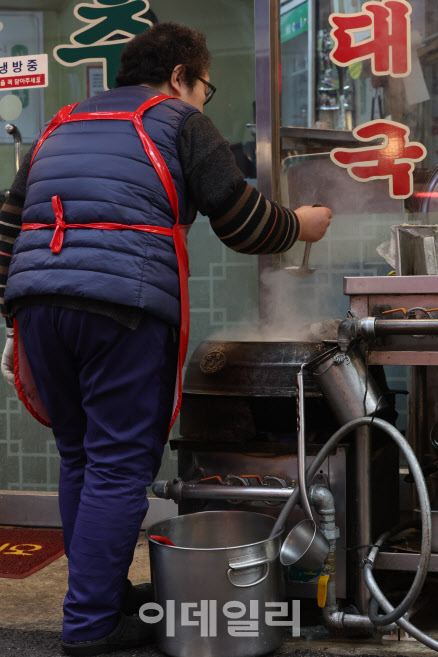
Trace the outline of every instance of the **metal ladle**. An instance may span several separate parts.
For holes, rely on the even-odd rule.
[[[297,407],[298,447],[298,474],[301,504],[305,514],[306,519],[297,524],[289,533],[283,543],[280,553],[280,562],[286,566],[292,565],[309,570],[315,570],[321,567],[329,552],[329,543],[322,532],[314,521],[307,494],[306,479],[305,475],[306,471],[305,419],[304,412],[304,393],[303,370],[307,363],[303,363],[297,376],[297,397],[298,403]]]
[[[314,273],[315,268],[310,268],[308,264],[309,260],[310,252],[312,244],[311,242],[306,242],[304,254],[302,263],[300,267],[296,266],[285,267],[285,270],[292,275],[298,277],[303,277]]]
[[[309,268],[309,260],[312,243],[306,241],[303,259],[302,263],[300,267],[296,266],[292,266],[284,268],[287,272],[296,277],[304,277],[309,275],[315,272],[315,268]],[[321,203],[316,203],[311,207],[322,207]]]

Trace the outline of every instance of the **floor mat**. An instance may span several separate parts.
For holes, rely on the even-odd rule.
[[[20,579],[28,576],[39,570],[64,554],[63,535],[62,530],[51,529],[9,528],[0,528],[0,577]]]

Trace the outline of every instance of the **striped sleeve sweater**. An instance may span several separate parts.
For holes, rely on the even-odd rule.
[[[6,318],[7,327],[12,327],[12,322],[8,317],[3,306],[3,302],[4,292],[7,280],[9,266],[14,242],[21,229],[21,223],[22,205],[21,200],[15,197],[10,194],[9,197],[2,207],[0,215],[0,300],[2,313]]]
[[[244,179],[228,143],[220,134],[209,118],[199,112],[188,118],[180,134],[179,153],[188,193],[190,212],[194,220],[197,211],[209,217],[213,231],[226,246],[241,253],[250,254],[277,254],[288,250],[298,238],[300,228],[298,218],[294,212],[267,199]],[[15,178],[8,197],[0,212],[0,305],[8,326],[13,325],[2,303],[14,241],[21,230],[21,217],[33,147],[25,157]],[[110,316],[133,328],[137,327],[142,315],[135,309],[127,309],[117,304],[97,304],[86,299],[42,298],[22,300],[26,303],[46,303],[73,308],[82,308]]]
[[[14,242],[21,229],[21,218],[25,196],[26,182],[31,160],[31,152],[28,152],[24,158],[21,167],[14,180],[6,200],[1,209],[0,216],[0,296],[1,312],[6,318],[7,327],[12,327],[12,322],[7,316],[3,304],[4,293]]]
[[[238,252],[250,254],[277,254],[288,250],[295,242],[299,233],[299,222],[294,212],[268,200],[250,184],[244,183],[226,202],[215,216],[210,215],[211,226],[215,233],[225,245]]]
[[[223,138],[210,119],[201,113],[193,115],[187,120],[181,135],[180,146],[180,157],[190,197],[196,209],[210,218],[212,229],[225,245],[238,252],[249,254],[272,254],[281,253],[290,249],[298,237],[300,228],[298,218],[294,212],[267,199],[244,180],[244,176],[236,164],[234,156],[227,141]]]

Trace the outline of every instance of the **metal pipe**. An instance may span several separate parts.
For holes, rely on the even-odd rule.
[[[355,523],[355,542],[357,546],[369,545],[372,543],[371,506],[371,431],[369,426],[362,426],[356,430],[356,439],[354,444],[355,454],[355,508],[356,512]],[[361,558],[364,554],[357,550],[355,557],[356,601],[356,605],[362,614],[366,614],[367,612],[370,595],[362,576],[361,563]]]
[[[411,382],[411,386],[409,398],[408,429],[408,436],[409,442],[416,455],[418,461],[421,465],[424,460],[424,441],[427,435],[427,411],[428,407],[427,398],[427,372],[428,368],[425,366],[414,366],[412,369]],[[418,508],[418,494],[416,486],[412,486],[412,509]]]
[[[279,56],[279,21],[278,0],[254,0],[255,53],[256,99],[256,145],[257,167],[257,187],[262,194],[275,201],[280,202],[280,130]]]
[[[330,551],[323,568],[322,574],[328,576],[326,604],[323,609],[324,623],[331,629],[342,630],[355,628],[362,629],[375,630],[375,626],[368,616],[351,614],[339,611],[336,593],[336,540],[340,534],[335,522],[335,508],[333,495],[330,490],[323,486],[314,485],[309,488],[309,501],[321,517],[320,528],[322,532],[329,541]],[[394,623],[384,631],[395,629],[398,626]]]
[[[351,629],[355,629],[376,630],[376,628],[368,616],[351,614],[340,611],[330,611],[326,606],[323,610],[323,616],[326,626],[332,629],[342,630]],[[380,629],[385,632],[390,632],[397,628],[397,623],[393,623]]]
[[[257,188],[264,196],[277,202],[281,202],[280,170],[281,161],[280,152],[280,103],[279,80],[280,43],[279,34],[279,0],[254,0],[255,55],[256,136],[257,182]],[[259,317],[262,322],[268,321],[268,307],[269,291],[263,280],[264,272],[272,270],[275,256],[269,255],[259,255],[258,262]]]
[[[309,487],[309,499],[310,503],[321,517],[321,527],[325,532],[335,530],[335,511],[334,498],[332,492],[324,486],[316,484]],[[326,536],[329,540],[333,540],[334,536]]]
[[[376,319],[374,323],[374,331],[376,336],[397,335],[438,335],[438,320],[423,319],[391,320],[386,320]],[[369,318],[365,318],[365,320],[361,320],[361,334],[363,333],[362,329]],[[369,334],[369,330],[365,330],[364,338]]]
[[[316,11],[315,0],[309,0],[308,5],[308,53],[307,51],[308,60],[307,67],[309,80],[308,81],[308,95],[307,99],[308,109],[308,126],[312,129],[315,125],[315,89],[316,67],[315,63],[316,45]]]
[[[335,523],[335,508],[333,495],[329,490],[321,486],[312,486],[309,490],[309,498],[318,513],[321,517],[320,528],[322,532],[329,542],[329,553],[323,567],[322,574],[328,576],[326,604],[323,609],[323,614],[326,626],[333,628],[339,629],[343,627],[343,619],[346,614],[339,612],[336,594],[336,540],[339,535],[339,531]]]
[[[158,481],[153,484],[152,488],[154,495],[161,498],[168,499],[172,499],[178,502],[182,499],[202,499],[229,500],[229,499],[245,501],[286,501],[295,489],[293,488],[275,488],[267,486],[249,486],[194,484],[185,483],[181,480],[175,480],[174,482],[166,481]]]
[[[303,371],[305,364],[303,364],[300,369],[296,377],[297,385],[297,391],[298,411],[297,415],[298,431],[298,476],[300,491],[300,498],[302,507],[305,514],[306,518],[313,521],[313,517],[307,495],[306,474],[306,452],[305,433],[304,392]]]
[[[321,516],[320,526],[320,530],[329,542],[329,553],[323,567],[322,575],[328,575],[327,593],[326,602],[324,609],[328,609],[326,613],[338,613],[338,607],[336,595],[336,540],[339,536],[339,530],[336,526],[335,521],[335,507],[333,495],[329,489],[319,485],[312,485],[309,490],[309,499],[317,512]]]
[[[415,481],[421,513],[422,533],[421,552],[420,559],[413,582],[407,594],[401,603],[394,609],[386,599],[375,581],[372,572],[375,558],[380,548],[381,543],[388,537],[386,532],[379,540],[370,552],[364,566],[364,578],[367,586],[372,596],[388,613],[381,615],[374,614],[371,607],[369,614],[372,621],[377,625],[382,625],[394,621],[398,623],[402,616],[412,608],[420,593],[427,575],[430,561],[432,535],[430,502],[427,487],[421,467],[411,447],[401,435],[396,432],[391,435],[402,450],[407,460],[412,475]],[[385,606],[380,602],[383,600],[389,603]]]
[[[342,351],[346,352],[351,344],[360,336],[367,343],[373,343],[377,337],[381,336],[400,335],[438,335],[438,319],[406,319],[400,320],[386,319],[384,320],[373,317],[367,317],[360,319],[357,318],[344,320],[340,325],[338,331],[338,343]]]
[[[20,131],[14,124],[8,124],[4,127],[7,133],[13,136],[14,141],[15,159],[15,172],[17,173],[19,169],[21,162],[22,138]]]

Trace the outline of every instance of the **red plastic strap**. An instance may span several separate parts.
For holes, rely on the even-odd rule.
[[[173,211],[176,223],[179,224],[179,215],[178,198],[173,179],[163,158],[154,143],[147,134],[144,128],[142,120],[143,114],[149,109],[166,100],[175,98],[164,94],[153,97],[141,105],[136,111],[133,120],[135,126],[143,145],[145,151],[148,156],[164,187]]]
[[[13,318],[14,334],[14,370],[15,384],[17,389],[17,393],[20,399],[34,418],[47,427],[51,427],[51,423],[44,419],[40,415],[32,406],[24,391],[22,382],[20,376],[19,345],[18,347],[19,326],[16,317]]]
[[[170,203],[176,224],[179,224],[179,215],[178,198],[173,179],[164,160],[161,155],[158,149],[145,131],[142,120],[143,114],[149,109],[166,100],[174,97],[162,94],[154,97],[145,102],[134,112],[94,112],[70,114],[71,111],[64,115],[58,125],[63,121],[68,122],[92,120],[130,120],[132,121],[141,140],[143,147],[164,187]]]
[[[70,114],[65,120],[65,122],[69,122],[93,120],[126,120],[133,121],[135,116],[142,116],[146,110],[160,103],[164,100],[173,98],[175,97],[164,95],[159,95],[150,99],[144,103],[135,111],[104,111],[90,112]]]
[[[65,228],[86,228],[112,230],[135,230],[145,232],[154,233],[162,235],[173,236],[173,231],[171,228],[149,225],[130,225],[100,222],[102,223],[78,224],[70,224],[72,223],[65,224]],[[21,230],[32,230],[46,228],[56,228],[58,224],[23,223]]]
[[[190,317],[189,294],[188,284],[189,270],[189,262],[186,235],[189,227],[177,224],[173,230],[174,241],[178,262],[180,290],[181,319],[179,353],[177,376],[177,392],[172,416],[167,438],[169,437],[171,429],[179,414],[182,401],[182,387],[183,367],[187,353],[190,327]]]
[[[58,254],[61,250],[63,242],[66,225],[63,219],[63,210],[61,200],[59,196],[52,196],[52,206],[54,210],[56,220],[55,227],[55,231],[52,239],[50,245],[50,247],[53,253]]]
[[[79,102],[63,107],[59,111],[49,124],[39,140],[34,150],[30,165],[29,172],[33,164],[35,158],[41,146],[47,137],[58,127],[63,123],[70,114],[74,108],[78,105],[80,101]]]
[[[150,108],[160,103],[165,100],[176,98],[174,97],[163,94],[154,97],[150,99],[141,105],[134,113],[136,115],[142,117],[145,112]]]
[[[103,111],[101,112],[77,113],[69,115],[65,120],[65,122],[83,121],[96,120],[126,120],[133,121],[134,112],[122,111]]]
[[[178,199],[174,183],[167,166],[162,157],[159,151],[144,129],[141,117],[137,114],[133,120],[134,125],[141,140],[145,151],[150,160],[166,191],[175,219],[177,225],[179,222],[179,214]]]

